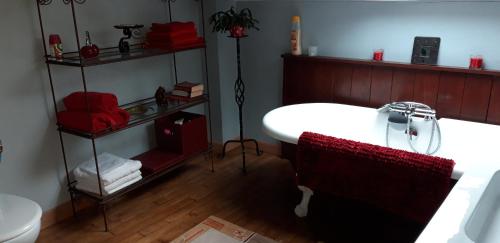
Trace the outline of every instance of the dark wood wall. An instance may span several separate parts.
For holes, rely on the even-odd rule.
[[[364,60],[345,59],[326,57],[313,57],[284,55],[283,105],[314,102],[331,102],[371,107],[379,107],[387,103],[395,101],[415,101],[427,104],[436,109],[439,117],[456,118],[466,120],[496,124],[500,124],[500,72],[484,70],[471,70],[463,68],[436,66],[417,65],[389,62],[375,62]]]

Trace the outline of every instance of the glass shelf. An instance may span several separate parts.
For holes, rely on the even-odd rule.
[[[207,155],[213,151],[213,147],[209,144],[208,148],[202,151],[189,155],[176,154],[171,152],[166,151],[162,149],[156,148],[148,151],[131,159],[136,159],[141,156],[150,155],[151,159],[149,160],[156,160],[166,165],[163,169],[154,173],[148,174],[143,174],[143,178],[137,182],[121,190],[109,195],[105,195],[101,196],[98,194],[90,192],[76,188],[76,181],[73,181],[71,184],[70,190],[74,192],[88,197],[102,203],[106,203],[116,199],[147,184],[155,179],[164,175],[184,165],[188,161],[200,155]],[[145,162],[143,159],[141,162]]]
[[[124,110],[128,111],[130,115],[130,119],[128,123],[125,127],[113,130],[111,129],[98,133],[92,133],[66,128],[60,124],[58,130],[62,132],[90,139],[103,137],[115,133],[131,128],[174,113],[209,101],[207,95],[203,95],[186,101],[174,100],[169,100],[168,105],[166,106],[159,106],[157,105],[154,97],[152,98],[145,99],[120,106]]]
[[[156,56],[170,54],[185,51],[205,48],[206,44],[204,43],[199,44],[183,47],[185,48],[169,49],[157,49],[143,48],[143,44],[138,44],[130,46],[130,52],[126,54],[121,54],[117,47],[105,48],[101,49],[98,57],[80,60],[79,52],[73,52],[63,53],[63,60],[56,60],[56,58],[52,56],[47,56],[47,63],[49,64],[69,66],[80,67],[84,67],[100,65],[111,63],[119,62]]]

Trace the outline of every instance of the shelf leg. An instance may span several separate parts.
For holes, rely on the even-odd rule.
[[[72,208],[73,216],[76,217],[77,215],[76,207],[75,202],[75,196],[73,192],[71,190],[70,192],[70,196]]]
[[[210,152],[211,169],[212,174],[214,171],[215,173],[214,166],[214,153],[212,149]]]
[[[108,222],[107,220],[106,205],[104,204],[100,204],[100,207],[103,218],[105,228],[105,232],[109,232]]]

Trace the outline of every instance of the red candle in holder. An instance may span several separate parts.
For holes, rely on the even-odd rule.
[[[482,56],[472,56],[470,59],[470,69],[482,69],[483,67],[483,60]]]
[[[383,49],[377,49],[379,50],[375,50],[373,54],[373,60],[376,61],[383,61],[383,57],[384,51]]]

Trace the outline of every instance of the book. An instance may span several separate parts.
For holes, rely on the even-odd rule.
[[[197,97],[203,95],[203,90],[199,90],[201,91],[192,91],[190,95],[191,98]]]
[[[178,96],[187,97],[191,98],[203,95],[203,90],[189,92],[181,90],[174,90],[170,93],[173,95]]]
[[[171,92],[172,94],[173,95],[187,97],[191,96],[190,95],[190,92],[188,91],[178,90],[174,90]]]
[[[203,95],[200,95],[193,97],[180,96],[174,95],[171,93],[167,95],[167,99],[171,100],[182,101],[190,101],[199,99],[203,97]]]
[[[186,81],[185,81],[177,84],[176,84],[174,89],[176,90],[180,90],[188,92],[199,91],[203,91],[205,85],[197,83],[193,83]]]

